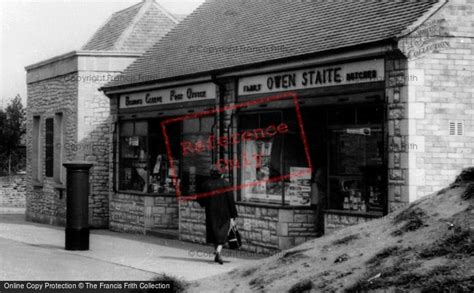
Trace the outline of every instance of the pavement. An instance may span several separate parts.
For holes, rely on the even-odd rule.
[[[238,251],[223,250],[224,265],[216,264],[213,260],[213,247],[149,236],[120,233],[104,230],[91,230],[90,239],[90,251],[68,251],[64,250],[65,238],[64,228],[60,227],[29,222],[24,220],[24,209],[11,209],[0,208],[0,280],[16,281],[25,280],[52,280],[56,281],[65,280],[118,280],[122,281],[131,280],[150,280],[163,274],[187,281],[191,281],[231,271],[238,267],[252,265],[265,256]]]

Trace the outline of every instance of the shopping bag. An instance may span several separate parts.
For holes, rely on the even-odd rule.
[[[241,237],[239,232],[236,227],[237,226],[233,226],[229,231],[228,238],[228,244],[230,249],[238,249],[242,246]]]

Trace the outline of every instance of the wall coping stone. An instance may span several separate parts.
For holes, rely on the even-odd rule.
[[[296,210],[314,210],[316,209],[316,205],[304,206],[297,206],[281,205],[271,204],[261,203],[247,202],[239,201],[235,203],[237,204],[235,205],[247,206],[259,208],[268,208],[277,209]]]
[[[335,210],[325,209],[327,210],[323,210],[324,214],[342,215],[355,217],[370,218],[378,218],[383,217],[383,213],[381,212],[359,212],[355,211],[339,210]]]

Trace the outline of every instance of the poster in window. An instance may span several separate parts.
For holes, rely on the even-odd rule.
[[[311,204],[311,173],[309,168],[297,167],[290,167],[290,183],[287,194],[288,200],[290,205],[306,206]],[[298,175],[294,176],[292,175],[296,173],[300,173]]]

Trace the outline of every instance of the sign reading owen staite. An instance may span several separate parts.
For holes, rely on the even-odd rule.
[[[214,83],[204,83],[200,84],[164,89],[120,95],[120,108],[130,108],[151,106],[172,104],[203,100],[216,99],[216,87]]]
[[[384,59],[372,59],[372,60],[335,65],[309,68],[278,73],[273,73],[241,78],[239,80],[239,95],[248,95],[269,93],[332,86],[344,85],[369,82],[384,81]]]

